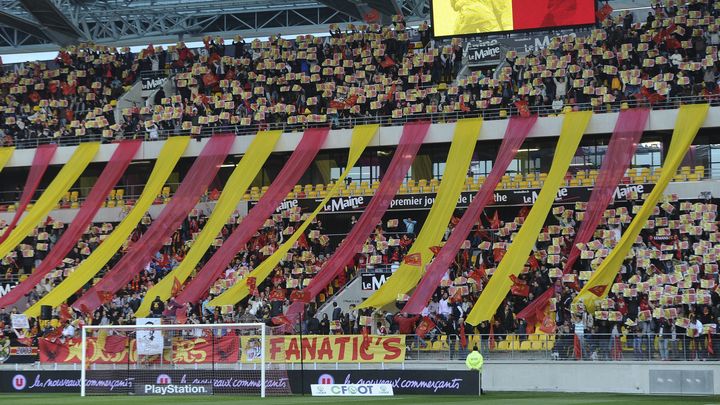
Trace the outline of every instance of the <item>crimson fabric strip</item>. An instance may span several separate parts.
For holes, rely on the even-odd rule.
[[[308,291],[311,299],[317,296],[352,260],[356,253],[360,251],[363,244],[371,232],[381,219],[395,196],[430,128],[430,123],[426,122],[406,123],[403,128],[403,133],[394,153],[392,160],[369,204],[340,246],[318,273],[314,277],[304,291]],[[296,318],[303,308],[303,303],[296,301],[288,308],[287,315]]]
[[[616,125],[590,197],[584,219],[580,226],[567,261],[563,269],[563,275],[571,272],[574,264],[580,255],[580,250],[577,245],[589,242],[602,219],[605,211],[612,199],[615,191],[629,167],[649,117],[650,109],[629,109],[620,112]],[[539,296],[518,314],[519,318],[526,319],[530,321],[534,320],[535,315],[543,311],[548,302],[554,295],[554,288],[552,285],[547,291]]]
[[[426,273],[403,309],[407,313],[420,313],[429,301],[451,263],[453,262],[457,253],[486,206],[493,200],[494,191],[537,120],[537,116],[525,117],[527,118],[514,117],[510,119],[497,156],[490,173],[466,211],[454,229],[447,241],[434,260],[427,268]]]
[[[54,156],[57,149],[57,144],[44,144],[39,146],[36,150],[33,160],[19,203],[18,207],[13,218],[3,234],[0,237],[0,244],[6,240],[17,224],[31,201],[38,187],[41,180]]]
[[[233,134],[214,135],[207,143],[167,205],[145,233],[128,251],[121,259],[104,277],[73,304],[74,308],[79,309],[85,312],[92,311],[103,304],[103,297],[109,293],[113,294],[127,285],[135,276],[141,272],[156,252],[160,250],[164,243],[180,225],[197,203],[215,177],[221,165],[225,160],[236,138]]]
[[[230,236],[175,299],[178,303],[195,302],[207,294],[213,284],[223,273],[231,261],[263,224],[274,212],[306,171],[325,142],[329,133],[329,128],[314,128],[306,130],[300,142],[289,159],[256,206],[252,208],[248,214]]]
[[[533,29],[564,26],[574,26],[579,25],[594,24],[596,19],[594,1],[596,0],[512,0],[512,6],[513,30]]]
[[[137,152],[142,142],[141,140],[128,140],[120,142],[116,149],[81,206],[75,217],[61,237],[48,253],[46,257],[30,276],[18,285],[6,295],[0,298],[0,308],[11,306],[28,293],[50,272],[56,268],[75,245],[80,237],[90,224],[110,192],[116,185]]]

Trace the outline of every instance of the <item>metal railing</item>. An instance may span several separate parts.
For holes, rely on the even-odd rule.
[[[217,134],[233,133],[237,136],[255,135],[259,130],[281,130],[285,132],[299,132],[309,128],[330,126],[334,129],[349,129],[359,125],[370,124],[378,124],[385,127],[402,125],[409,122],[426,121],[433,123],[452,123],[463,118],[476,118],[481,117],[485,120],[500,120],[511,116],[518,115],[518,109],[511,105],[483,109],[476,111],[462,112],[458,111],[454,112],[423,113],[395,118],[384,115],[340,118],[335,121],[328,118],[328,122],[318,123],[307,123],[289,124],[285,122],[273,123],[256,123],[249,125],[242,125],[208,126],[202,127],[199,134],[191,134],[191,130],[173,129],[159,129],[159,135],[157,139],[149,139],[149,135],[146,131],[126,133],[117,133],[112,137],[105,137],[98,133],[93,133],[80,136],[49,138],[15,139],[15,146],[20,149],[35,148],[42,144],[56,143],[61,146],[74,146],[84,142],[99,142],[110,143],[122,139],[143,139],[147,141],[161,141],[173,136],[188,135],[198,138],[205,138]],[[654,110],[676,109],[682,104],[690,104],[709,103],[713,106],[720,106],[720,98],[709,98],[705,96],[688,96],[673,98],[667,101],[651,105],[633,100],[593,106],[589,103],[577,104],[565,104],[573,110],[604,112],[618,112],[625,103],[629,107],[650,107]],[[552,109],[550,105],[528,106],[530,114],[536,114],[542,117],[563,113]]]
[[[720,336],[714,334],[711,342],[715,355],[708,351],[708,340],[706,334],[694,339],[678,332],[674,338],[670,336],[661,336],[655,333],[629,333],[618,336],[588,333],[578,338],[578,348],[576,349],[574,334],[540,334],[522,335],[518,334],[496,335],[467,335],[467,347],[462,348],[459,335],[435,335],[429,334],[423,338],[413,335],[406,335],[406,360],[463,360],[475,345],[487,360],[557,361],[720,361]]]
[[[623,335],[616,337],[606,334],[585,334],[581,340],[579,352],[574,349],[574,335],[466,335],[468,347],[461,347],[458,335],[419,338],[417,335],[405,335],[406,352],[403,363],[417,362],[422,363],[434,362],[438,363],[463,362],[475,345],[482,354],[486,362],[498,362],[515,361],[519,362],[548,361],[559,362],[688,362],[693,361],[720,362],[720,345],[713,342],[716,354],[709,353],[707,349],[707,339],[705,335],[694,339],[678,335],[676,339],[660,337],[654,334],[646,335],[637,338],[633,335]],[[35,366],[54,367],[65,365],[78,367],[69,363],[39,363]],[[307,360],[305,367],[316,368],[318,364]],[[240,363],[230,363],[223,366],[229,368],[238,367]],[[343,365],[361,364],[348,361]],[[107,365],[102,367],[116,367],[116,365]],[[178,367],[192,367],[192,364]],[[297,367],[288,363],[288,367]]]

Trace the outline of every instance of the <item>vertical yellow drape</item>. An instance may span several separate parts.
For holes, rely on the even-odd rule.
[[[468,323],[476,325],[483,321],[490,320],[508,293],[513,283],[510,277],[519,275],[528,259],[529,254],[545,221],[555,199],[558,190],[566,174],[570,164],[592,115],[589,111],[567,113],[564,118],[561,133],[558,141],[550,170],[542,188],[531,210],[498,267],[495,271],[467,318]]]
[[[257,134],[245,154],[235,168],[203,229],[197,237],[182,262],[147,292],[143,301],[136,314],[139,318],[145,316],[149,313],[150,305],[157,296],[166,301],[171,295],[176,278],[181,284],[188,278],[217,236],[220,232],[270,155],[283,132],[279,131],[262,131]]]
[[[464,119],[457,122],[444,173],[435,201],[419,234],[412,246],[408,254],[420,253],[422,257],[422,266],[428,265],[433,255],[429,248],[438,245],[443,237],[456,206],[467,176],[469,166],[482,125],[482,119]],[[370,307],[379,308],[396,301],[398,294],[406,293],[416,286],[423,274],[422,267],[412,266],[403,263],[379,290],[374,293],[357,308],[363,308]]]
[[[639,211],[623,234],[617,245],[594,272],[591,278],[576,297],[574,303],[583,302],[589,311],[593,311],[597,300],[606,297],[615,278],[622,264],[640,232],[657,204],[669,182],[673,179],[688,150],[707,115],[709,110],[709,104],[701,104],[697,105],[685,105],[680,107],[671,142],[662,169],[660,177]]]
[[[97,274],[121,247],[135,228],[150,207],[162,188],[191,139],[184,135],[183,137],[172,137],[167,140],[160,153],[144,189],[134,206],[127,215],[108,237],[61,283],[25,312],[29,316],[39,316],[41,305],[48,305],[56,307],[81,288]]]
[[[13,147],[4,147],[0,148],[0,172],[3,169],[11,157],[14,152],[15,148]]]
[[[249,274],[250,278],[254,276],[258,285],[267,278],[278,263],[285,258],[288,252],[332,197],[336,196],[344,185],[344,181],[350,170],[357,162],[366,148],[377,132],[379,125],[362,125],[354,128],[351,143],[349,155],[346,167],[336,182],[332,189],[328,190],[325,196],[315,209],[298,228],[276,251]],[[233,305],[247,296],[250,292],[245,279],[239,281],[209,303],[210,306]]]
[[[37,226],[39,222],[43,221],[50,212],[78,179],[92,160],[99,149],[100,143],[94,142],[92,143],[84,143],[78,146],[75,150],[69,161],[64,165],[58,174],[39,198],[33,206],[22,218],[17,226],[13,229],[8,237],[0,246],[0,258],[6,255],[19,244],[23,241],[28,234]]]

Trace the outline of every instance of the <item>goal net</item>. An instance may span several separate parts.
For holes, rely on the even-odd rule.
[[[272,331],[263,324],[193,324],[187,325],[161,324],[159,318],[142,318],[134,325],[84,326],[82,330],[81,361],[81,395],[205,395],[222,394],[245,395],[289,395],[291,391],[286,369],[283,364],[269,364],[266,360],[266,343]]]

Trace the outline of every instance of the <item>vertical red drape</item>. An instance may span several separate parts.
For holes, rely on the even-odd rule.
[[[648,120],[650,109],[628,109],[620,112],[595,184],[589,199],[584,219],[581,224],[574,241],[567,261],[563,269],[564,274],[569,273],[580,254],[577,245],[589,242],[602,219],[606,208],[611,201],[616,188],[621,181],[630,164]],[[538,297],[519,313],[518,317],[530,321],[535,319],[536,314],[544,309],[548,301],[554,294],[554,287],[550,287],[547,291]]]
[[[413,161],[429,130],[430,126],[429,122],[405,123],[400,141],[395,151],[391,162],[369,204],[340,246],[311,281],[304,291],[308,292],[310,298],[317,296],[344,268],[360,250],[367,237],[382,218],[411,166]],[[290,316],[297,317],[302,310],[303,304],[299,301],[292,304],[286,313]]]
[[[156,252],[160,250],[166,240],[172,235],[196,204],[216,175],[221,165],[225,160],[235,140],[235,135],[216,135],[211,138],[191,167],[171,199],[151,226],[110,271],[106,273],[104,277],[73,304],[74,308],[84,311],[92,311],[103,303],[103,295],[116,292],[126,286],[135,276],[141,272]]]
[[[297,184],[312,162],[328,136],[329,128],[313,128],[305,131],[302,139],[289,159],[263,196],[228,238],[185,288],[176,298],[178,303],[194,302],[206,295],[213,284],[223,273],[227,266],[248,241],[262,226],[266,219],[270,217],[285,198],[295,184]]]
[[[32,164],[20,199],[18,207],[13,218],[3,234],[0,237],[0,244],[5,241],[17,224],[31,201],[38,187],[40,182],[56,152],[57,148],[57,144],[43,144],[36,149]]]
[[[509,122],[497,156],[490,173],[468,208],[454,229],[449,238],[432,263],[427,268],[426,273],[402,311],[412,313],[420,313],[427,304],[469,233],[485,208],[493,199],[495,189],[532,128],[537,120],[537,115],[528,117],[512,117]]]
[[[31,291],[48,273],[56,268],[75,245],[79,238],[95,216],[112,189],[116,185],[137,152],[142,142],[138,140],[127,140],[120,143],[97,180],[75,217],[58,241],[49,251],[47,255],[40,265],[28,278],[18,285],[6,295],[0,298],[0,308],[11,306],[23,296]]]

